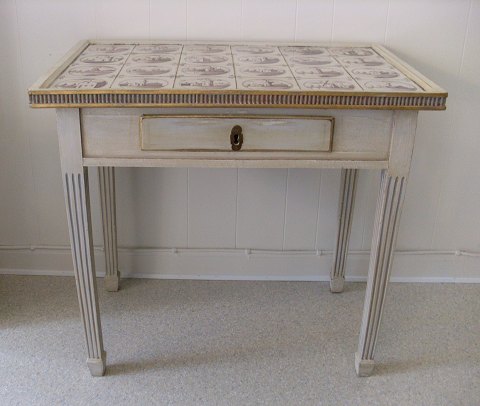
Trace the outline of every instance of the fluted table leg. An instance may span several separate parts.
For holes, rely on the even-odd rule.
[[[348,247],[352,222],[355,196],[358,173],[358,169],[342,169],[341,180],[339,203],[337,235],[334,256],[334,261],[331,273],[330,284],[330,288],[331,292],[336,293],[342,292],[344,287],[346,260],[348,252]]]
[[[64,193],[67,210],[67,216],[76,284],[81,316],[84,326],[87,348],[87,364],[93,377],[104,375],[106,363],[106,354],[104,350],[99,311],[96,282],[92,240],[92,233],[87,168],[83,167],[82,160],[79,113],[78,109],[58,109],[57,114],[57,119]]]
[[[417,122],[417,111],[395,111],[388,165],[388,169],[382,170],[380,188],[377,202],[365,299],[358,349],[355,355],[355,367],[358,376],[369,376],[374,370],[374,355],[384,303],[392,265],[399,222],[405,195],[407,179],[409,174]]]
[[[101,206],[103,226],[104,252],[105,254],[105,272],[104,285],[106,290],[111,292],[118,291],[119,287],[120,274],[118,270],[117,238],[116,225],[115,183],[115,173],[113,167],[98,167]]]
[[[406,178],[390,176],[387,171],[383,171],[375,219],[372,245],[366,295],[363,314],[358,350],[355,356],[355,365],[358,376],[369,376],[373,370],[374,364],[373,359],[378,333],[393,256],[399,220],[405,194]]]

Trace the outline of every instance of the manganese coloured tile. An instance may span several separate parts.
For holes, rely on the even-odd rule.
[[[283,55],[288,56],[315,56],[328,55],[327,48],[323,47],[311,46],[282,46],[284,47],[279,47],[279,49]]]
[[[73,89],[77,90],[86,89],[102,89],[109,88],[113,81],[113,78],[75,78],[68,76],[61,76],[49,87],[53,89],[57,88],[66,90],[67,89]]]
[[[333,47],[331,48],[327,48],[329,53],[334,56],[370,56],[377,55],[375,51],[371,48],[367,47]]]
[[[354,91],[356,90],[361,91],[362,89],[353,79],[345,77],[346,78],[334,79],[304,79],[298,81],[301,89],[313,91],[320,91],[324,90],[335,91]]]
[[[307,66],[294,66],[292,69],[293,73],[296,78],[331,78],[350,77],[347,72],[343,67],[329,67]]]
[[[177,72],[177,77],[194,77],[211,76],[215,77],[226,76],[234,76],[234,72],[233,65],[224,65],[208,64],[204,65],[196,64],[189,64],[187,65],[180,65]]]
[[[409,80],[383,80],[378,79],[374,80],[357,80],[364,90],[371,91],[399,92],[417,92],[423,90],[415,84]]]
[[[148,77],[140,76],[136,77],[130,76],[123,76],[119,75],[114,81],[113,86],[124,89],[173,89],[174,79],[173,77],[154,77],[156,76]]]
[[[261,66],[270,65],[286,65],[286,62],[284,58],[281,54],[257,55],[252,55],[234,54],[233,58],[235,65],[257,65]]]
[[[175,53],[181,54],[183,46],[180,44],[147,44],[145,45],[136,45],[132,52],[134,54],[177,54]]]
[[[131,52],[135,45],[120,45],[104,44],[106,45],[100,44],[90,44],[83,52],[83,54],[88,54],[92,53],[97,54],[99,53],[104,54],[127,54],[127,55]]]
[[[233,45],[231,48],[233,54],[250,55],[261,55],[276,54],[280,53],[279,49],[275,46],[265,45]]]
[[[183,51],[184,54],[209,54],[207,55],[216,54],[220,54],[231,53],[230,48],[228,45],[204,44],[193,44],[189,45],[185,45]]]
[[[103,76],[116,75],[120,70],[122,66],[108,65],[97,65],[79,64],[77,65],[73,65],[66,69],[65,73],[63,74],[75,77],[94,77]]]
[[[290,69],[286,66],[269,66],[247,65],[237,66],[235,70],[237,77],[263,77],[267,78],[272,77],[292,77]]]
[[[134,64],[132,65],[125,65],[121,73],[122,74],[132,76],[167,76],[174,77],[176,73],[177,65],[152,65],[154,64],[146,65],[138,65]]]
[[[192,54],[182,54],[181,63],[184,64],[211,64],[209,65],[216,64],[231,64],[233,61],[231,54],[198,54],[194,53]]]
[[[95,54],[82,54],[73,62],[72,66],[80,64],[93,65],[122,65],[127,59],[127,55],[117,54]]]
[[[403,80],[408,81],[408,80],[402,73],[397,70],[393,68],[388,68],[380,67],[382,68],[362,67],[355,67],[357,68],[347,69],[354,79],[399,79]]]
[[[286,59],[287,63],[291,66],[299,65],[308,66],[340,66],[340,64],[335,58],[327,56],[328,57],[319,56],[321,57],[299,56],[290,56],[292,57],[287,56]]]
[[[264,90],[283,91],[287,91],[298,90],[298,85],[294,79],[286,78],[237,78],[237,85],[239,89],[248,90]]]
[[[347,66],[358,66],[369,67],[390,66],[384,59],[379,56],[368,56],[364,57],[346,56],[337,56],[336,58],[342,65]]]
[[[175,81],[174,89],[197,90],[213,90],[236,89],[236,83],[235,79],[231,78],[205,77],[187,77],[179,78],[177,77]]]
[[[131,54],[128,58],[126,62],[128,64],[178,64],[180,58],[180,54]]]

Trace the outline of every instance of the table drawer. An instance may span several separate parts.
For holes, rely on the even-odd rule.
[[[291,151],[331,152],[334,127],[334,118],[330,116],[325,117],[315,116],[299,116],[283,117],[265,116],[243,117],[212,115],[176,115],[172,116],[160,115],[141,115],[140,120],[140,130],[141,150],[146,151]]]

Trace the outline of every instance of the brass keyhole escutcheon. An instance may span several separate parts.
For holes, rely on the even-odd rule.
[[[238,151],[241,149],[243,142],[243,138],[242,127],[238,125],[234,125],[231,131],[230,138],[230,140],[233,152],[234,151]]]

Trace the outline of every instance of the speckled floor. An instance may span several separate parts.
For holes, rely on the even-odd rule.
[[[40,277],[0,276],[0,405],[7,405],[304,405],[480,405],[480,285],[391,284],[376,354],[377,366],[375,376],[357,379],[354,370],[354,353],[356,349],[365,285],[349,282],[343,294],[330,294],[327,283],[124,280],[120,293],[108,293],[100,289],[100,302],[108,366],[107,375],[102,378],[91,378],[85,363],[84,337],[80,322],[73,277]]]

